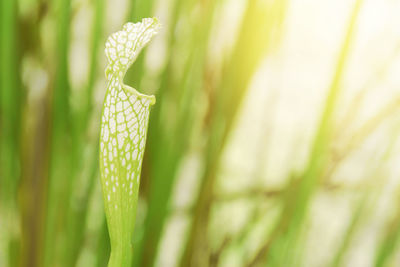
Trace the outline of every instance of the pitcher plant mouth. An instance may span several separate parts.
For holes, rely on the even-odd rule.
[[[131,239],[133,235],[142,161],[145,147],[150,108],[155,102],[155,96],[143,94],[123,83],[123,79],[128,69],[134,62],[141,50],[157,32],[160,26],[156,18],[146,18],[138,23],[128,23],[124,25],[122,30],[112,34],[107,40],[105,51],[108,62],[105,72],[107,80],[107,88],[102,111],[100,139],[100,167],[102,188],[105,210],[111,245],[111,254],[108,267],[128,266],[132,258]]]
[[[129,22],[124,25],[122,30],[111,34],[105,45],[105,53],[107,58],[108,64],[105,70],[105,76],[109,83],[112,79],[117,79],[127,93],[135,94],[139,97],[148,99],[151,105],[155,104],[155,97],[152,95],[141,94],[138,90],[123,83],[124,77],[127,71],[134,62],[142,49],[158,31],[162,27],[157,18],[146,18],[141,21],[142,22],[134,23]]]
[[[109,84],[113,78],[120,80],[120,83],[123,91],[124,89],[127,94],[135,94],[137,97],[142,98],[149,100],[150,105],[154,105],[156,103],[156,99],[154,95],[149,95],[141,93],[139,91],[132,87],[128,85],[123,83],[123,77],[116,77],[112,75],[112,71],[110,67],[111,66],[107,66],[105,73],[105,75],[108,81]]]

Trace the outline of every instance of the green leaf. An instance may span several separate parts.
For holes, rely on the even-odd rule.
[[[128,266],[131,260],[132,251],[131,240],[133,234],[140,178],[140,174],[146,139],[150,108],[155,102],[155,97],[142,94],[138,92],[133,88],[123,84],[124,74],[133,63],[141,50],[157,32],[160,26],[156,18],[145,18],[139,23],[128,23],[123,26],[123,30],[112,34],[107,40],[105,52],[109,63],[106,69],[107,87],[103,108],[101,123],[100,150],[100,169],[104,203],[111,244],[111,254],[109,266]]]

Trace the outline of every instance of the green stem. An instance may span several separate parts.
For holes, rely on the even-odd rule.
[[[133,251],[130,241],[127,243],[122,244],[124,245],[120,245],[116,246],[112,245],[112,248],[109,262],[108,267],[123,267],[130,266],[130,265],[132,261]]]

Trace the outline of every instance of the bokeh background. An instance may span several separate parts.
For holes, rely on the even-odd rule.
[[[0,266],[66,267],[75,266],[106,266],[110,250],[99,181],[98,148],[100,113],[105,90],[105,67],[104,44],[108,35],[120,29],[124,23],[155,15],[164,26],[126,75],[125,82],[143,93],[156,94],[157,102],[152,110],[142,174],[135,234],[132,238],[134,253],[133,266],[229,267],[272,266],[340,267],[400,266],[400,0],[20,0],[0,0]]]

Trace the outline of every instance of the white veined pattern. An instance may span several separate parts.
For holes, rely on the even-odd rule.
[[[155,97],[141,94],[134,89],[122,83],[126,72],[132,64],[141,50],[157,32],[160,25],[156,18],[147,18],[138,23],[128,23],[123,26],[123,30],[112,34],[107,40],[105,52],[108,60],[108,65],[106,71],[107,89],[102,112],[100,142],[100,166],[103,195],[112,251],[109,266],[113,266],[112,262],[120,262],[115,258],[129,258],[130,242],[133,234],[141,167],[146,139],[150,108],[155,102]]]

